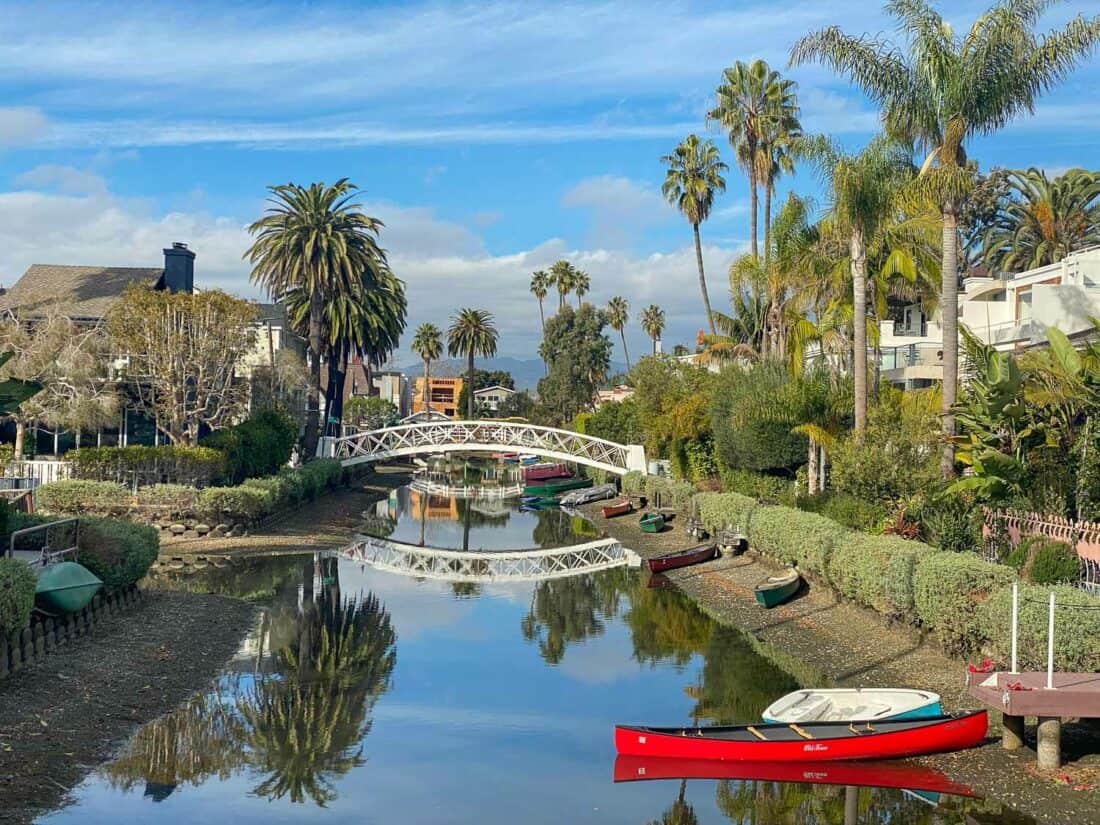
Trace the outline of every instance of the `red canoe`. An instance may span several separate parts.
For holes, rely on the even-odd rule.
[[[527,467],[523,470],[523,475],[525,482],[537,481],[561,478],[567,478],[572,475],[568,468],[563,464],[559,463],[546,463],[544,464],[538,464]]]
[[[866,722],[831,722],[798,724],[769,724],[700,728],[664,728],[615,726],[616,753],[627,755],[697,759],[782,762],[886,759],[960,750],[975,746],[984,739],[987,728],[986,710],[965,713],[908,720]]]
[[[604,518],[609,518],[630,513],[633,509],[633,503],[629,500],[622,500],[613,504],[606,506],[601,509],[601,513]]]
[[[830,763],[722,761],[709,759],[678,759],[632,756],[618,756],[614,768],[614,782],[654,780],[712,779],[751,780],[906,789],[963,796],[976,796],[972,789],[951,779],[935,769],[906,762],[840,762]]]
[[[683,550],[646,560],[647,568],[653,573],[658,573],[673,569],[692,565],[713,559],[718,555],[717,544],[711,543],[696,546]]]

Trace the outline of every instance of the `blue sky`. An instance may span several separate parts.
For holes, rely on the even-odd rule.
[[[145,3],[122,12],[120,4],[6,4],[0,23],[0,283],[11,285],[31,262],[156,266],[163,246],[180,239],[193,245],[198,283],[256,297],[240,257],[249,240],[244,227],[262,211],[266,184],[349,178],[361,186],[364,206],[388,224],[382,239],[410,293],[410,327],[427,319],[444,326],[457,305],[483,306],[498,316],[502,354],[532,358],[538,339],[538,308],[526,289],[531,271],[566,256],[592,275],[594,301],[623,293],[636,313],[652,301],[664,307],[670,320],[665,342],[691,341],[702,320],[688,225],[660,199],[660,157],[690,130],[709,135],[730,155],[722,135],[708,132],[702,117],[724,67],[739,59],[764,58],[782,70],[790,44],[806,31],[835,23],[854,33],[886,30],[878,4],[865,2],[549,3],[532,2],[468,4],[269,3],[232,5]],[[1095,163],[1100,127],[1100,62],[1095,58],[1044,99],[1036,115],[970,147],[981,163],[1058,169]],[[791,70],[799,85],[804,127],[858,145],[876,129],[876,114],[860,95],[820,67]],[[732,171],[727,191],[703,230],[708,279],[715,306],[726,307],[726,268],[748,241],[747,185]],[[1043,22],[1051,26],[1078,12],[1100,14],[1100,1],[1056,5]],[[952,3],[949,19],[961,29],[985,4]],[[782,186],[814,192],[813,176],[803,171]],[[645,337],[635,323],[629,338],[633,353],[644,349]]]

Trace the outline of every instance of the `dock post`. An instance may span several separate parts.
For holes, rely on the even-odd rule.
[[[1005,713],[1002,716],[1002,747],[1006,750],[1015,750],[1024,747],[1025,721],[1025,717],[1012,715]]]
[[[1018,600],[1019,596],[1018,587],[1018,582],[1013,582],[1012,589],[1011,620],[1011,671],[1014,675],[1017,671],[1018,623]]]
[[[1037,755],[1038,767],[1042,770],[1049,771],[1058,770],[1061,766],[1060,740],[1061,728],[1061,722],[1060,717],[1039,717],[1037,736]]]

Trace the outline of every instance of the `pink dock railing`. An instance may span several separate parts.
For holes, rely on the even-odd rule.
[[[1081,561],[1082,571],[1081,585],[1088,589],[1100,590],[1100,522],[1074,520],[1062,517],[1014,510],[994,510],[986,508],[983,533],[987,538],[991,537],[999,528],[1014,547],[1024,538],[1031,536],[1041,536],[1064,542],[1074,547]]]

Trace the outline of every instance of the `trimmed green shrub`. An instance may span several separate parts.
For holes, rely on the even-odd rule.
[[[1072,586],[1043,587],[1021,583],[1019,587],[1018,646],[1018,667],[1027,670],[1044,670],[1047,659],[1048,599],[1051,592],[1055,593],[1055,669],[1088,673],[1100,671],[1100,598]],[[1010,665],[1011,647],[1011,586],[998,589],[983,606],[982,613],[989,630],[989,644],[994,660],[1005,666]]]
[[[264,515],[264,494],[255,489],[243,487],[211,487],[200,491],[197,504],[199,513],[212,521],[239,521],[252,522]]]
[[[205,486],[224,474],[226,459],[220,451],[206,447],[190,447],[169,445],[157,446],[134,445],[125,447],[100,447],[80,448],[69,451],[65,457],[73,462],[73,472],[76,479],[119,482],[131,486],[135,483],[139,486],[166,483]]]
[[[289,478],[283,474],[261,478],[248,479],[240,485],[241,489],[253,490],[260,496],[264,513],[272,513],[281,506],[295,500],[294,491],[294,486]]]
[[[848,530],[828,560],[828,580],[839,593],[855,603],[875,610],[891,618],[912,620],[916,619],[914,593],[914,572],[918,561],[935,551],[926,545],[894,536],[877,536]]]
[[[971,554],[939,552],[925,555],[918,560],[914,574],[914,600],[917,616],[925,627],[936,631],[944,648],[950,653],[967,653],[978,649],[987,637],[987,628],[981,608],[993,592],[1010,583],[1015,577],[1013,569],[1000,565],[990,564]]]
[[[33,608],[37,576],[27,563],[19,559],[0,557],[0,641],[11,636],[26,626]]]
[[[794,502],[795,496],[794,483],[788,478],[760,474],[742,470],[737,470],[722,466],[720,470],[720,479],[725,490],[753,497],[760,501],[781,504],[790,504]]]
[[[819,514],[854,530],[870,533],[880,533],[888,512],[881,505],[861,499],[849,494],[829,491],[813,496],[799,496],[795,503],[798,509]]]
[[[695,486],[685,481],[676,481],[660,476],[646,475],[645,480],[645,491],[650,504],[655,504],[659,495],[661,505],[674,507],[678,510],[684,509],[696,492]]]
[[[81,515],[91,513],[102,515],[118,515],[126,512],[131,508],[132,497],[129,489],[121,484],[107,481],[93,481],[72,479],[54,482],[39,486],[36,491],[36,501],[39,509],[46,513],[61,515]]]
[[[187,513],[193,511],[196,506],[199,492],[196,488],[184,485],[172,484],[157,484],[137,489],[136,501],[140,505],[168,508],[170,513],[175,514]]]
[[[756,499],[736,493],[699,493],[692,499],[699,518],[707,529],[712,532],[728,527],[739,528],[744,535],[749,533],[752,514],[759,508]]]
[[[1037,539],[1034,545],[1034,552],[1027,578],[1030,582],[1040,585],[1060,584],[1072,582],[1080,576],[1081,568],[1080,559],[1075,549],[1065,542],[1048,539]]]
[[[289,461],[297,438],[297,425],[292,418],[283,411],[273,408],[268,408],[255,413],[247,420],[233,427],[212,434],[201,441],[204,446],[220,450],[225,456],[224,479],[231,484],[238,484],[245,479],[275,474]]]
[[[850,532],[832,520],[810,513],[806,513],[792,508],[763,506],[753,511],[748,536],[750,547],[788,564],[798,565],[805,571],[825,576],[829,557],[836,547],[848,538]]]
[[[1021,574],[1026,566],[1030,558],[1030,550],[1028,542],[1025,540],[1012,549],[1003,559],[1003,564],[1012,568]]]
[[[640,494],[645,492],[645,486],[646,474],[639,471],[630,471],[622,476],[621,483],[621,490],[625,493],[629,493]]]
[[[159,537],[156,529],[150,526],[122,520],[97,518],[81,518],[77,560],[101,579],[109,588],[120,588],[135,583],[145,575],[157,556],[159,549]]]

